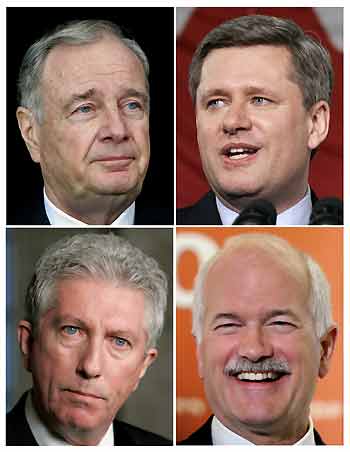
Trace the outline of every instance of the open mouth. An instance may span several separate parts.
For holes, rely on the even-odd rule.
[[[236,375],[236,378],[242,381],[266,382],[270,382],[275,381],[281,378],[284,374],[276,372],[260,372],[256,373],[250,372],[243,372]]]
[[[238,160],[246,158],[249,156],[256,154],[258,152],[258,148],[252,147],[226,147],[223,152],[223,154],[231,160]]]
[[[227,376],[236,378],[238,380],[243,382],[266,383],[274,382],[279,380],[283,377],[290,374],[286,371],[267,370],[269,371],[242,371],[236,372],[230,371],[226,373]]]

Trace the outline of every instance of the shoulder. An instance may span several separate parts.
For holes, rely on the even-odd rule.
[[[38,193],[36,198],[28,199],[25,200],[25,204],[17,204],[14,206],[8,206],[7,211],[7,224],[12,225],[50,225],[49,221],[47,217],[44,205],[43,192]]]
[[[314,433],[315,443],[317,445],[326,445],[320,435],[316,429],[314,429]]]
[[[143,205],[142,203],[136,202],[135,213],[135,225],[173,225],[174,221],[173,208],[158,207]]]
[[[213,445],[211,431],[212,415],[201,427],[194,432],[187,438],[179,443],[181,445]]]
[[[177,225],[221,225],[221,220],[217,208],[215,200],[215,194],[211,191],[206,194],[196,203],[190,206],[183,208],[177,209]]]
[[[25,416],[25,401],[28,393],[24,393],[20,399],[14,407],[6,416],[6,446],[26,446],[37,445],[34,437],[31,431],[28,423]]]
[[[114,425],[115,445],[136,445],[151,446],[172,445],[171,441],[161,436],[151,432],[144,430],[140,428],[121,421],[115,420]]]

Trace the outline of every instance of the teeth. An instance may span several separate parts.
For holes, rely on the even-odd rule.
[[[242,159],[247,157],[247,154],[238,154],[234,155],[230,155],[229,158],[229,159],[233,160]]]
[[[232,148],[228,150],[228,157],[233,160],[245,158],[246,156],[254,152],[255,151],[247,148]]]
[[[274,372],[255,373],[249,372],[243,372],[239,374],[238,373],[237,378],[240,380],[260,381],[267,379],[271,379],[274,380],[278,378],[278,374]]]

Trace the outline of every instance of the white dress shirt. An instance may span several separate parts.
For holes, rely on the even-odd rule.
[[[25,404],[25,414],[26,418],[34,437],[37,442],[39,446],[71,446],[71,444],[67,443],[64,439],[54,435],[48,429],[43,423],[39,417],[37,413],[33,404],[32,398],[32,394],[33,393],[29,392]],[[114,446],[114,439],[113,422],[108,429],[106,433],[100,442],[97,446]]]
[[[60,226],[81,226],[86,224],[79,220],[69,215],[61,210],[50,201],[47,196],[44,187],[44,202],[46,214],[48,218],[51,225]],[[133,225],[135,216],[135,202],[133,202],[110,226],[129,225]]]
[[[309,185],[307,191],[303,198],[296,204],[288,209],[277,215],[276,225],[308,225],[309,223],[310,217],[312,210],[311,191]],[[233,223],[240,214],[232,210],[227,207],[216,197],[216,202],[220,217],[223,225],[232,225]]]
[[[249,445],[254,446],[254,444],[230,430],[225,426],[214,416],[212,421],[211,430],[212,435],[213,445]],[[294,445],[305,445],[309,446],[311,445],[315,445],[314,430],[313,423],[311,417],[309,419],[309,427],[305,435],[298,441]]]

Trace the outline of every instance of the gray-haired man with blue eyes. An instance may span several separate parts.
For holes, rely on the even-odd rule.
[[[167,209],[135,207],[135,201],[141,191],[150,159],[148,59],[136,41],[125,38],[118,26],[111,22],[97,20],[71,21],[59,27],[36,42],[29,48],[23,59],[18,82],[20,105],[17,110],[17,120],[23,138],[33,161],[40,164],[44,182],[43,201],[29,211],[20,212],[8,223],[23,224],[81,225],[88,224],[128,225],[137,224],[170,224],[172,220]]]
[[[25,319],[20,321],[17,328],[17,334],[24,367],[32,374],[33,384],[31,391],[25,393],[7,416],[7,445],[99,445],[103,446],[124,445],[169,445],[170,441],[159,436],[115,419],[121,407],[138,385],[148,368],[157,357],[156,345],[162,331],[167,299],[167,279],[157,262],[126,241],[112,234],[84,234],[62,239],[47,249],[37,263],[34,275],[27,291]]]

